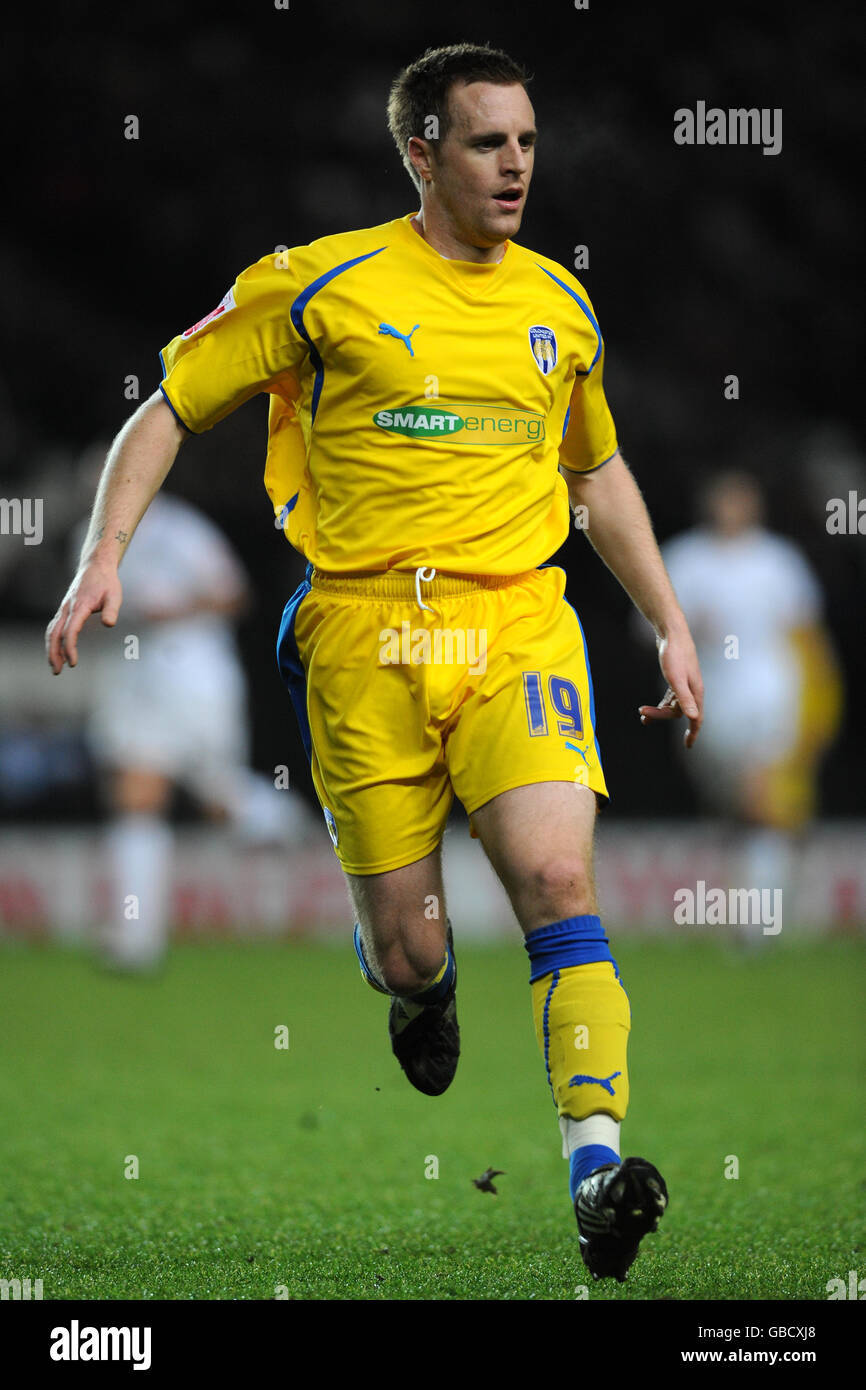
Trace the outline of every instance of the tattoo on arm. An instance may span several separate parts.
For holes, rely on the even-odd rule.
[[[115,539],[122,543],[124,543],[128,538],[128,532],[122,530],[118,530],[115,534]]]

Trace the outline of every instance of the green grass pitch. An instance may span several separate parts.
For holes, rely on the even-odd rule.
[[[863,1240],[863,950],[856,942],[776,943],[747,958],[714,941],[622,940],[615,945],[634,1014],[629,1063],[633,1093],[622,1152],[644,1154],[662,1168],[672,1201],[658,1236],[648,1237],[625,1285],[587,1280],[579,1255],[557,1125],[531,1025],[527,962],[521,945],[462,946],[457,932],[463,1053],[456,1080],[444,1098],[428,1099],[410,1089],[389,1050],[385,1002],[360,980],[348,933],[344,946],[220,943],[178,946],[159,980],[117,979],[98,973],[84,955],[54,947],[0,949],[0,1172],[0,1278],[42,1278],[45,1299],[571,1299],[587,1283],[590,1299],[826,1299],[827,1279],[866,1268]],[[477,1190],[470,1181],[490,1165],[505,1171],[495,1196]],[[274,1047],[279,1026],[288,1027],[288,1050]],[[734,1155],[740,1177],[724,1177]]]

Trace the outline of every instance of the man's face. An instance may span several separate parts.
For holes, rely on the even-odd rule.
[[[447,97],[451,122],[446,138],[433,148],[429,168],[433,181],[426,186],[429,194],[447,216],[459,238],[472,246],[493,247],[516,235],[520,226],[533,169],[536,133],[533,108],[522,85],[499,85],[483,82],[457,83],[452,86]]]
[[[709,496],[709,512],[712,525],[721,534],[732,537],[759,524],[762,518],[761,496],[757,486],[747,479],[739,478],[721,479]]]

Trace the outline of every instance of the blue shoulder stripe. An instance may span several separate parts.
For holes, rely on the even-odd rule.
[[[584,313],[591,324],[597,336],[597,346],[595,354],[589,367],[585,372],[577,370],[576,375],[589,375],[593,369],[600,355],[602,346],[602,339],[599,326],[589,306],[583,298],[555,275],[539,263],[535,264],[546,274],[576,302]]]
[[[336,277],[387,248],[383,246],[375,250],[338,265],[326,272],[302,291],[291,306],[290,315],[292,323],[298,333],[309,346],[310,358],[315,370],[315,375],[311,407],[312,419],[315,419],[324,376],[324,366],[318,350],[308,334],[303,321],[303,315],[307,305],[314,295]]]
[[[190,433],[194,433],[181,417],[169,397],[165,390],[164,383],[167,375],[163,353],[162,349],[159,353],[159,358],[163,376],[159,388],[172,413],[182,427]]]

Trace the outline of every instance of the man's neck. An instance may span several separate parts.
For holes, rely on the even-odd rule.
[[[435,225],[433,218],[425,218],[423,210],[411,219],[410,225],[442,258],[475,262],[481,264],[497,264],[502,260],[505,253],[505,243],[488,248],[473,246],[463,242],[444,225]]]

